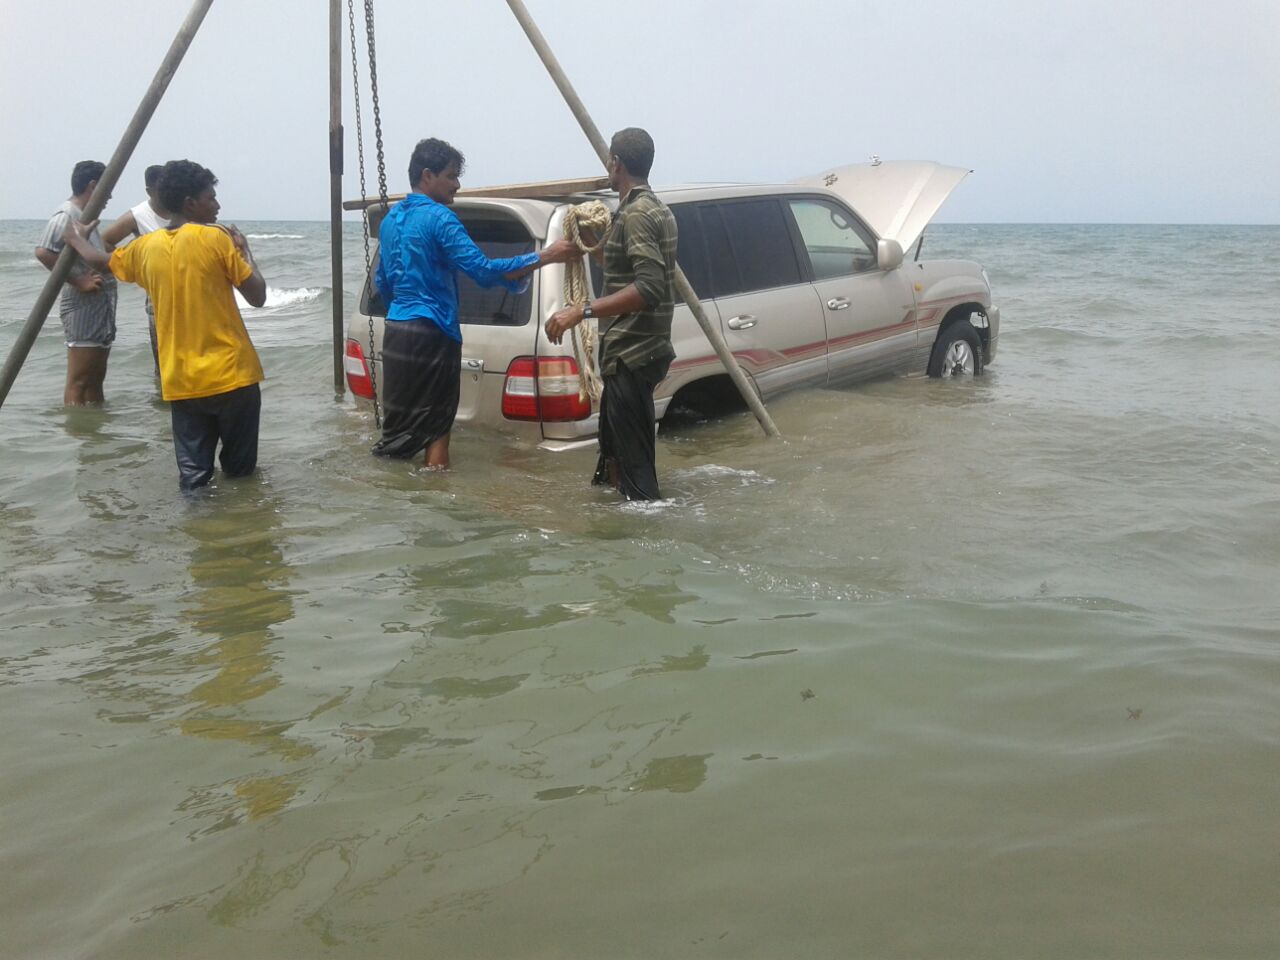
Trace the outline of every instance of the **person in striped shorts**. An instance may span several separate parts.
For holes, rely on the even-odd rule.
[[[67,372],[63,401],[68,405],[101,404],[104,399],[103,388],[110,349],[116,335],[117,282],[109,271],[94,269],[82,262],[76,262],[61,293],[60,312],[67,352]],[[80,161],[73,168],[71,179],[72,195],[49,220],[35,252],[36,259],[49,270],[53,269],[64,244],[64,235],[69,222],[78,222],[105,169],[105,164],[97,161]],[[102,238],[95,228],[87,240],[97,250],[105,250]]]

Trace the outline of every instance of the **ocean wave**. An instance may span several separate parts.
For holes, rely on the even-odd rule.
[[[247,239],[303,239],[305,235],[295,234],[267,233],[251,233],[245,235]]]
[[[236,292],[237,301],[241,309],[268,309],[308,302],[317,299],[325,293],[327,289],[323,287],[309,288],[291,288],[281,289],[268,286],[266,300],[261,308],[253,308]]]

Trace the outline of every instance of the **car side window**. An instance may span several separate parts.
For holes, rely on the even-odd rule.
[[[712,296],[706,245],[699,205],[690,203],[671,204],[670,209],[676,221],[678,233],[677,261],[699,299]],[[683,302],[677,293],[677,302]]]
[[[786,286],[801,282],[803,278],[784,212],[778,199],[771,197],[729,201],[716,204],[711,208],[718,212],[736,270],[732,270],[713,254],[711,258],[716,296]],[[714,251],[713,234],[708,229],[708,249]]]
[[[859,223],[837,204],[823,200],[804,198],[787,200],[811,264],[813,280],[818,281],[867,271],[877,266],[875,242]]]
[[[684,203],[669,205],[677,224],[678,235],[677,262],[685,274],[696,295],[701,299],[713,296],[704,235],[698,204]],[[603,266],[593,257],[588,257],[593,292],[597,296],[602,295],[604,288]],[[684,300],[676,293],[675,303],[680,303]]]
[[[604,289],[604,281],[603,268],[595,256],[589,256],[586,258],[590,276],[592,293],[594,297],[599,297],[603,295]]]
[[[718,206],[714,204],[702,204],[700,210],[706,248],[710,287],[713,296],[720,297],[739,292],[743,289],[740,271],[735,260],[728,233]]]

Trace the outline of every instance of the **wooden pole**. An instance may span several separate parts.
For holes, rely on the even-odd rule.
[[[690,309],[738,390],[768,436],[781,437],[780,432],[730,350],[718,326],[711,322],[681,268],[677,264],[675,275],[675,289]],[[606,165],[609,157],[608,145],[588,113],[539,29],[528,12],[522,0],[505,0],[545,66],[602,163]]]
[[[108,164],[81,217],[84,223],[97,218],[103,209],[203,20],[211,7],[213,0],[195,0]],[[2,406],[64,283],[77,256],[68,244],[62,250],[0,373],[0,406]]]
[[[342,124],[341,15],[341,0],[330,0],[329,23],[330,110],[329,140],[330,144],[331,278],[334,380],[335,391],[340,395],[345,392],[344,361],[344,319],[342,204],[342,182],[344,155],[344,137]]]

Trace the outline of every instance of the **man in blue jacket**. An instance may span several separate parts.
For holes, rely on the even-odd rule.
[[[428,138],[417,143],[408,165],[412,192],[388,212],[380,228],[380,260],[375,280],[387,309],[382,351],[384,384],[382,437],[371,450],[376,455],[410,459],[425,449],[424,465],[433,469],[448,469],[450,435],[459,400],[462,342],[455,271],[460,270],[482,287],[505,284],[517,292],[521,278],[546,265],[565,262],[582,255],[569,240],[558,240],[537,253],[490,260],[472,240],[450,207],[459,188],[464,156],[443,140]]]

